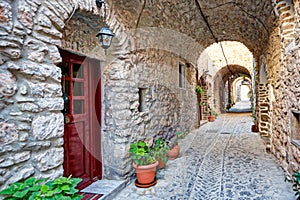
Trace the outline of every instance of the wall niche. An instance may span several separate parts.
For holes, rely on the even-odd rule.
[[[295,110],[292,110],[291,113],[291,122],[290,120],[291,128],[291,139],[292,143],[300,148],[300,112]]]

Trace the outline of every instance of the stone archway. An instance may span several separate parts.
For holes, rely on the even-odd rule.
[[[232,65],[230,66],[226,66],[222,68],[218,71],[214,77],[214,97],[218,103],[216,104],[217,106],[217,110],[224,113],[227,109],[233,105],[236,101],[237,94],[236,93],[236,82],[244,80],[243,75],[246,76],[250,77],[250,73],[246,67],[236,65]],[[247,80],[251,83],[250,79],[248,77]],[[224,86],[228,83],[227,87]]]

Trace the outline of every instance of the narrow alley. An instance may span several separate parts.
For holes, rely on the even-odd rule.
[[[141,199],[145,200],[172,199],[208,200],[211,199],[241,199],[245,200],[249,199],[262,200],[291,200],[295,199],[291,185],[285,181],[285,176],[282,170],[272,154],[267,153],[263,141],[258,133],[253,133],[250,131],[251,123],[250,113],[238,114],[221,114],[216,121],[212,123],[207,123],[200,128],[191,132],[187,137],[180,141],[181,152],[180,157],[172,161],[168,161],[167,166],[157,173],[157,185],[147,189],[137,188],[133,182],[122,191],[118,195],[114,200],[124,200]]]

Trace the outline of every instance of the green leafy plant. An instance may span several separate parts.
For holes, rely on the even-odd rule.
[[[161,138],[157,139],[154,146],[153,147],[154,156],[156,159],[157,160],[163,160],[165,164],[166,162],[167,164],[168,159],[167,157],[167,153],[170,149],[168,145],[168,142],[164,139]]]
[[[214,111],[215,112],[212,107],[208,104],[206,104],[207,110],[210,116],[214,115]]]
[[[174,145],[178,144],[178,140],[181,139],[183,139],[185,137],[185,133],[183,131],[180,131],[176,132],[174,144],[176,144]]]
[[[201,86],[197,85],[195,89],[195,91],[201,95],[202,97],[203,93],[203,88],[202,90]]]
[[[132,159],[135,164],[139,166],[142,165],[146,165],[151,164],[156,162],[156,160],[153,154],[154,154],[153,150],[152,148],[147,146],[147,144],[143,141],[137,141],[137,142],[130,145],[130,149],[129,151]]]
[[[218,117],[218,113],[217,112],[213,110],[212,113],[216,118]]]
[[[201,101],[200,104],[200,106],[206,107],[208,112],[210,116],[214,116],[212,115],[217,116],[218,115],[213,109],[210,105],[211,104],[206,103]]]
[[[45,181],[48,179],[37,179],[33,177],[27,179],[23,182],[19,182],[13,183],[7,188],[1,191],[0,190],[0,195],[5,196],[4,200],[62,200],[78,200],[82,199],[82,195],[78,194],[78,190],[76,188],[77,184],[83,179],[77,178],[73,178],[69,177],[63,177],[57,178],[51,181]]]
[[[288,177],[287,176],[286,181],[293,183],[293,190],[295,193],[295,197],[296,195],[297,199],[300,199],[300,172],[296,172],[296,170],[293,175],[291,176],[293,177]]]

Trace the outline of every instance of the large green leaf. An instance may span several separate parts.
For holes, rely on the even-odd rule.
[[[33,192],[38,191],[39,191],[41,187],[40,185],[37,185],[33,186],[27,189],[30,191],[35,191]]]
[[[30,189],[26,189],[22,191],[18,191],[13,194],[13,197],[15,197],[23,199],[27,194],[29,190]]]
[[[68,185],[64,185],[60,188],[65,191],[69,191],[70,190],[70,186]]]
[[[146,145],[147,144],[143,141],[138,141],[137,145],[140,147],[145,147]]]
[[[29,186],[33,186],[35,184],[36,180],[36,178],[32,177],[27,179],[26,179],[24,183]]]
[[[12,186],[9,187],[1,191],[0,192],[1,195],[9,195],[14,194],[14,191]]]
[[[40,190],[45,193],[45,192],[49,191],[50,187],[46,185],[41,186],[41,189]]]

